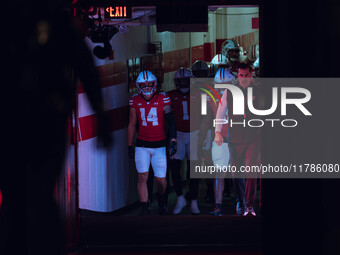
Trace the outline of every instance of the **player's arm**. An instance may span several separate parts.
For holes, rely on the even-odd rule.
[[[216,119],[225,119],[226,114],[227,110],[227,89],[226,89],[223,94],[221,101],[222,101],[222,104],[219,104],[216,116]],[[214,140],[215,142],[218,146],[222,145],[223,141],[223,138],[221,132],[222,128],[222,124],[216,124],[215,131],[215,136]]]
[[[136,109],[132,107],[130,107],[129,123],[128,128],[128,155],[130,159],[134,159],[135,151],[133,145],[133,141],[136,130],[137,118]]]
[[[170,140],[169,147],[169,152],[170,156],[173,156],[177,151],[177,139],[176,141],[177,134],[174,116],[174,114],[170,105],[167,105],[163,107],[163,109],[166,121],[168,125],[168,131]]]
[[[176,131],[176,127],[175,123],[174,114],[170,105],[167,105],[163,107],[163,111],[164,111],[165,118],[167,122],[169,130],[169,133],[170,141],[176,141],[177,134]]]
[[[128,146],[133,146],[133,141],[136,130],[137,118],[136,109],[132,107],[130,109],[129,121],[128,130]]]

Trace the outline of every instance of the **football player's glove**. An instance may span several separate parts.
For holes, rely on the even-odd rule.
[[[177,141],[172,140],[174,141],[170,141],[168,151],[169,151],[169,155],[172,156],[175,154],[176,154],[177,150]]]

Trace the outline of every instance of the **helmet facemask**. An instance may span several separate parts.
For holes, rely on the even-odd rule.
[[[155,93],[157,88],[156,89],[157,83],[156,81],[147,81],[145,82],[137,83],[137,86],[141,94],[145,95],[146,96],[150,96]]]
[[[176,87],[177,90],[182,93],[186,93],[189,92],[190,88],[190,78],[177,78],[179,79],[174,79],[174,80]]]
[[[193,76],[191,71],[187,69],[183,68],[180,68],[175,74],[174,78],[174,82],[177,90],[181,93],[188,93],[190,90],[190,78],[194,77]]]
[[[239,62],[240,60],[240,50],[239,48],[235,48],[233,49],[229,49],[227,54],[228,58],[229,61],[234,62]]]

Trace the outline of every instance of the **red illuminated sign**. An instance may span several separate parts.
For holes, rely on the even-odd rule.
[[[116,19],[127,18],[131,18],[132,16],[132,14],[131,7],[125,6],[110,6],[105,8],[105,17],[107,18]]]

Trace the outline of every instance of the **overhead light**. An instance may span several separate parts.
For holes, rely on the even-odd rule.
[[[128,26],[124,25],[120,25],[118,29],[119,29],[119,33],[127,33],[128,31]]]

